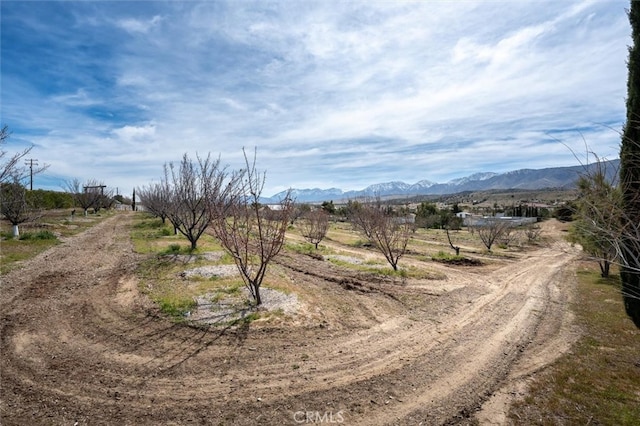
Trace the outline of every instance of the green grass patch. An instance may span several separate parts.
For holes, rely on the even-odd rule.
[[[0,243],[2,247],[0,251],[0,273],[5,274],[18,266],[20,262],[29,260],[38,254],[59,243],[57,239],[49,240],[51,239],[20,240],[10,239]]]
[[[218,242],[211,236],[205,233],[197,240],[197,247],[195,251],[190,251],[191,243],[181,234],[175,234],[172,224],[168,221],[163,224],[160,218],[154,217],[152,215],[143,213],[136,216],[130,235],[136,252],[142,254],[164,253],[165,254],[192,254],[198,252],[216,251],[222,249]],[[182,248],[178,251],[174,245],[179,244]]]
[[[367,261],[363,263],[354,263],[338,258],[329,257],[328,261],[338,266],[374,275],[396,278],[407,279],[407,278],[416,279],[441,279],[445,276],[432,271],[414,267],[415,266],[403,266],[401,260],[397,270],[394,270],[389,264],[385,264],[375,261]]]
[[[401,278],[405,279],[409,277],[410,274],[408,270],[404,268],[399,268],[396,270],[390,267],[386,268],[375,268],[371,270],[372,273],[376,273],[379,275],[393,277]]]
[[[453,254],[442,251],[440,251],[433,255],[430,259],[437,262],[454,265],[473,266],[478,266],[483,264],[480,260],[468,258],[467,257]],[[427,257],[421,257],[421,260],[427,260]]]
[[[160,296],[157,301],[160,308],[163,312],[174,317],[183,318],[186,313],[194,309],[197,304],[194,298],[174,293],[171,293]]]
[[[235,321],[233,322],[236,324],[248,324],[261,318],[261,316],[259,312],[252,312]]]
[[[535,377],[530,387],[530,393],[521,401],[516,402],[512,407],[509,416],[517,424],[575,424],[640,425],[640,332],[627,317],[621,300],[619,277],[615,276],[604,280],[594,268],[578,272],[578,294],[571,308],[575,312],[577,325],[581,328],[584,334],[573,347],[571,353],[563,356],[553,365]]]
[[[289,251],[308,256],[315,258],[322,259],[324,255],[334,254],[335,252],[327,247],[319,243],[318,249],[315,248],[315,245],[307,242],[286,242],[284,248]]]
[[[77,217],[71,220],[70,209],[45,210],[42,216],[36,222],[27,222],[20,225],[20,239],[13,239],[12,225],[4,219],[0,219],[0,237],[1,241],[0,260],[0,274],[5,274],[18,266],[20,262],[26,261],[34,257],[38,254],[59,243],[59,237],[67,237],[75,235],[93,226],[108,217],[112,216],[116,212],[107,212],[102,215],[91,215],[87,217]]]
[[[19,239],[23,241],[27,241],[48,240],[57,240],[56,236],[53,232],[46,230],[42,230],[37,232],[28,232],[20,235]]]
[[[190,253],[190,246],[188,247],[182,248],[180,244],[176,243],[171,243],[165,249],[160,252],[160,254],[167,255],[188,254]]]
[[[372,247],[372,243],[371,242],[367,240],[357,239],[358,240],[351,241],[348,245],[355,248],[359,248]]]

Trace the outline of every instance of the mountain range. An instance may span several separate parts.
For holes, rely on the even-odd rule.
[[[361,190],[343,191],[339,188],[319,189],[292,189],[292,195],[297,202],[310,203],[328,201],[341,201],[360,198],[377,196],[384,197],[396,196],[439,195],[454,194],[466,191],[476,191],[509,189],[532,190],[552,188],[557,189],[569,189],[574,187],[579,177],[584,174],[594,172],[598,166],[598,162],[589,165],[538,169],[523,169],[502,173],[494,173],[490,172],[476,173],[466,177],[455,179],[445,183],[438,183],[427,180],[421,180],[413,184],[397,181],[374,184]],[[604,166],[610,181],[614,181],[619,167],[619,160],[612,160],[603,163],[599,166]],[[286,190],[267,198],[263,198],[263,203],[276,203],[285,196]]]

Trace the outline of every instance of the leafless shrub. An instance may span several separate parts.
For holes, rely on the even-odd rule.
[[[524,235],[526,236],[528,243],[532,243],[538,241],[540,238],[542,231],[541,227],[539,225],[535,224],[531,224],[526,226],[523,228]]]
[[[503,230],[499,237],[499,243],[507,247],[511,246],[515,243],[519,241],[520,237],[520,230],[512,226],[506,226]]]

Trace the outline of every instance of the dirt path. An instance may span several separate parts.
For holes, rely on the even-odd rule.
[[[138,259],[127,240],[131,214],[120,214],[54,248],[1,279],[1,385],[0,418],[3,425],[52,424],[303,424],[311,420],[360,425],[470,423],[484,401],[495,395],[476,418],[483,422],[500,419],[511,392],[527,375],[549,362],[570,340],[566,302],[574,278],[569,265],[577,253],[561,242],[524,254],[487,273],[476,269],[453,269],[435,265],[448,276],[447,280],[398,283],[370,280],[305,256],[292,254],[278,262],[292,282],[299,283],[307,313],[302,320],[270,326],[253,325],[237,329],[198,329],[167,322],[138,292],[133,272]]]

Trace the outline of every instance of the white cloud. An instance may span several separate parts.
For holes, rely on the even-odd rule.
[[[133,33],[140,33],[144,34],[148,33],[151,29],[157,26],[162,22],[163,18],[157,15],[148,20],[143,20],[131,18],[126,18],[116,21],[116,25],[128,32]]]
[[[54,96],[50,99],[55,103],[64,106],[87,106],[96,105],[100,103],[100,101],[92,98],[83,88],[79,88],[76,92],[72,94],[67,94]]]
[[[125,141],[141,140],[151,138],[155,136],[156,130],[156,126],[152,124],[141,126],[133,126],[127,125],[120,128],[114,129],[112,132],[121,139]]]
[[[240,166],[242,147],[258,147],[258,164],[269,171],[266,191],[308,182],[352,189],[385,180],[446,180],[479,171],[502,171],[534,164],[539,167],[576,164],[568,148],[549,142],[548,132],[559,135],[578,150],[582,144],[577,128],[589,143],[612,154],[620,138],[600,123],[618,128],[624,119],[627,46],[630,42],[624,0],[596,1],[336,2],[149,2],[149,12],[135,3],[97,3],[86,9],[72,2],[55,6],[73,9],[78,17],[77,28],[59,26],[47,33],[48,20],[34,12],[27,17],[49,44],[62,50],[51,59],[65,65],[66,73],[50,79],[61,88],[42,89],[43,73],[19,75],[4,71],[6,50],[3,45],[3,114],[22,128],[39,127],[34,139],[61,169],[89,173],[138,165],[148,171],[180,158],[181,153],[221,153],[223,161]],[[147,183],[143,175],[116,181],[121,186]],[[54,152],[60,147],[75,152],[72,157]],[[87,170],[77,164],[92,164]]]

